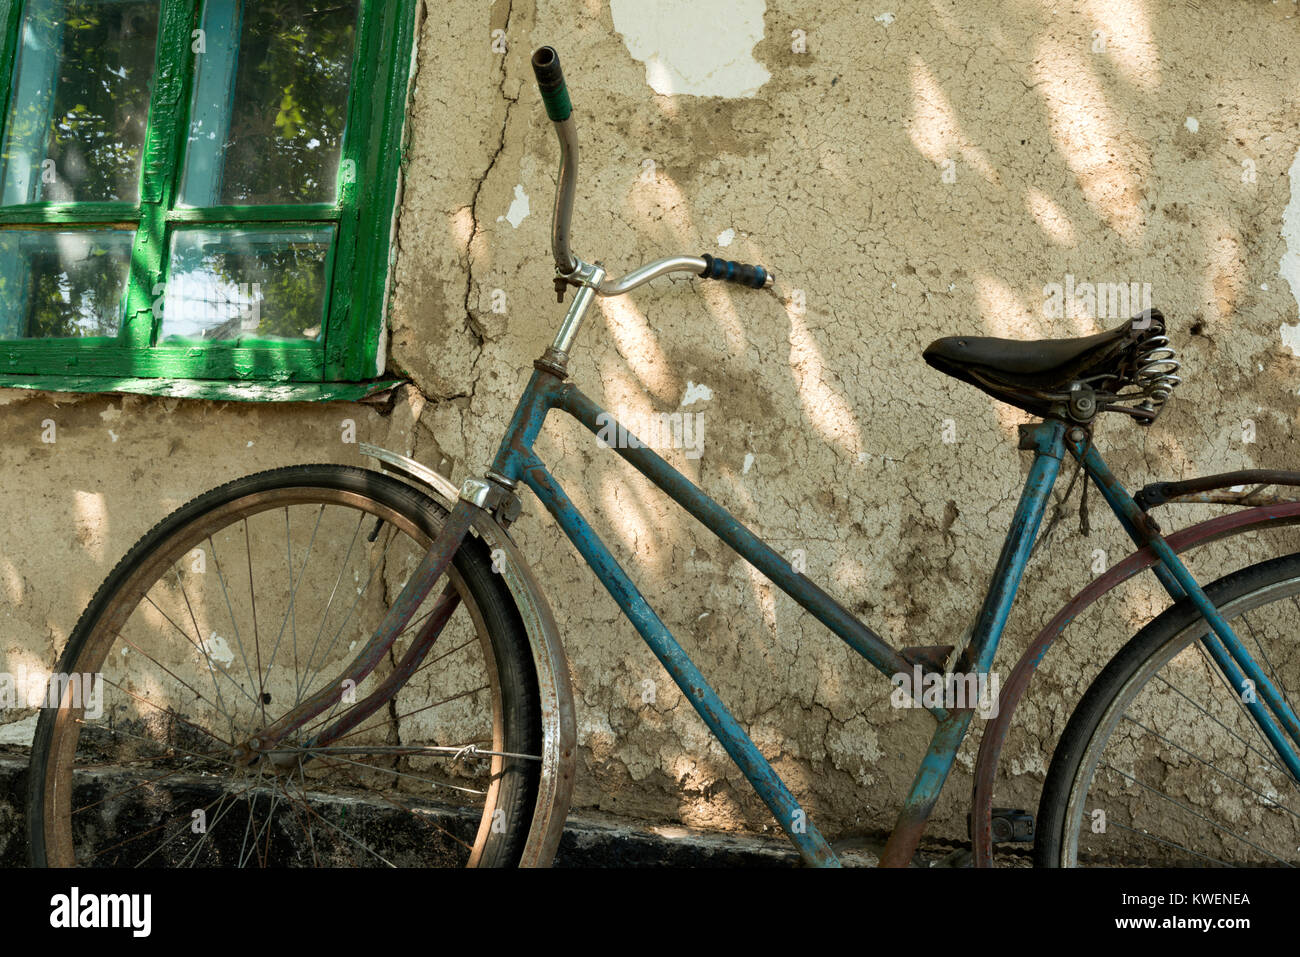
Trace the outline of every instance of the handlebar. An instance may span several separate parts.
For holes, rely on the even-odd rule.
[[[578,155],[576,128],[572,119],[572,107],[557,53],[549,45],[537,49],[532,58],[533,68],[548,115],[555,125],[561,149],[559,179],[552,221],[552,244],[557,273],[567,275],[577,270],[577,261],[570,251],[569,232],[574,199],[576,192],[576,170]],[[557,281],[557,291],[562,287]]]
[[[534,71],[549,118],[555,122],[563,122],[571,116],[572,108],[559,59],[555,50],[547,45],[536,50],[531,60]]]
[[[570,247],[570,228],[575,195],[578,152],[576,128],[572,115],[572,104],[557,53],[551,46],[542,46],[532,55],[532,65],[547,114],[555,125],[561,152],[558,185],[552,220],[552,247],[556,268],[556,289],[561,301],[566,284],[588,287],[598,296],[621,295],[655,278],[674,272],[692,272],[701,277],[731,282],[753,288],[772,287],[773,275],[762,267],[718,259],[706,254],[699,256],[678,256],[657,260],[612,281],[605,280],[601,269],[598,281],[592,283],[590,267],[572,254]]]

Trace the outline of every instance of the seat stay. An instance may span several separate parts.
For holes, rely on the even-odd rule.
[[[1158,560],[1153,569],[1173,601],[1189,599],[1211,628],[1200,640],[1233,689],[1242,697],[1242,703],[1296,780],[1300,783],[1300,720],[1285,698],[1248,651],[1230,625],[1221,615],[1152,521],[1117,480],[1092,444],[1070,435],[1067,440],[1074,455],[1079,459],[1137,546],[1151,548]]]

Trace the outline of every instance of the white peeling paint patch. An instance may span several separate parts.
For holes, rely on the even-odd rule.
[[[614,28],[620,33],[631,56],[646,66],[646,83],[659,95],[680,94],[737,98],[753,97],[771,74],[753,58],[753,47],[763,38],[766,0],[611,0],[610,7]]]
[[[686,390],[680,405],[683,407],[693,404],[698,401],[706,401],[712,398],[714,394],[713,390],[706,385],[693,383],[688,379]]]
[[[745,456],[742,467],[742,474],[748,474],[755,462],[755,456],[751,453],[747,453]]]
[[[1282,342],[1284,346],[1290,348],[1294,355],[1300,356],[1300,323],[1290,325],[1283,323],[1280,328]]]
[[[234,660],[234,653],[231,649],[228,642],[214,631],[202,644],[204,653],[212,660],[224,666],[229,666]]]
[[[1187,117],[1185,121],[1185,127],[1189,132],[1194,134],[1199,131],[1199,121],[1193,117]]]
[[[1300,152],[1299,150],[1288,172],[1291,188],[1290,199],[1282,214],[1281,234],[1285,244],[1285,249],[1279,264],[1279,274],[1289,285],[1293,297],[1300,307]],[[1288,342],[1288,326],[1282,325],[1282,336],[1284,344],[1288,344],[1296,354],[1300,355],[1294,343],[1296,329],[1300,329],[1299,325],[1290,328],[1293,342]]]
[[[721,247],[728,247],[734,240],[736,233],[735,228],[728,228],[719,234],[716,238],[717,245]]]
[[[19,721],[0,725],[0,744],[4,744],[24,746],[30,746],[33,741],[38,715],[32,715]]]
[[[895,14],[891,12],[886,12],[874,17],[874,20],[887,26],[893,23],[895,19]]]
[[[513,228],[518,228],[519,224],[529,215],[530,211],[529,197],[524,191],[521,185],[516,185],[514,189],[514,198],[505,216],[496,218],[498,222],[505,220],[509,222]]]

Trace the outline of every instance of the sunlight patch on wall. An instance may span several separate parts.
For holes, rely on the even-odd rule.
[[[1067,43],[1050,36],[1039,42],[1034,61],[1033,76],[1050,114],[1051,132],[1058,151],[1074,175],[1082,195],[1105,224],[1131,246],[1141,240],[1144,224],[1141,206],[1142,195],[1136,174],[1149,160],[1135,134],[1118,119],[1094,71],[1095,65]]]

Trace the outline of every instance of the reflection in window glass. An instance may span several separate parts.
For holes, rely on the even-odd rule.
[[[170,277],[162,297],[162,339],[232,340],[241,338],[317,340],[321,338],[325,299],[327,258],[333,225],[288,229],[183,229],[172,236]]]
[[[160,3],[104,0],[97,2],[64,2],[60,0],[29,0],[24,6],[3,143],[0,147],[0,194],[4,205],[32,202],[137,201],[142,150],[153,78]]]
[[[0,339],[114,336],[118,333],[131,256],[133,230],[0,230]]]
[[[236,0],[207,0],[204,5],[204,52],[199,53],[180,202],[189,206],[291,204],[335,201],[352,68],[358,0],[294,0],[247,2]]]

